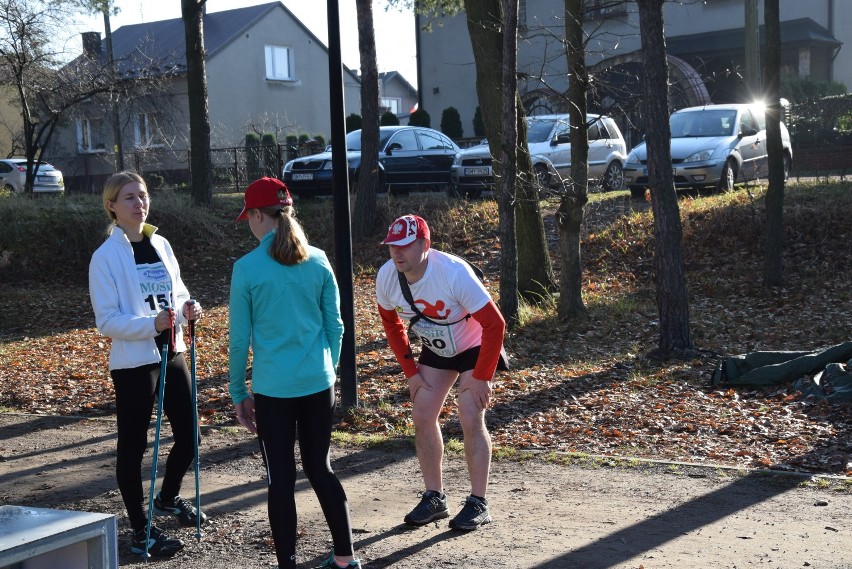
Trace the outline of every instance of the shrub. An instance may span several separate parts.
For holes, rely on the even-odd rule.
[[[395,126],[400,124],[398,117],[390,111],[385,111],[387,112],[383,113],[380,119],[380,126]]]
[[[163,176],[157,173],[149,173],[144,176],[144,178],[147,186],[149,190],[156,191],[164,188],[165,180]]]
[[[278,176],[277,138],[275,134],[271,133],[264,133],[261,139],[263,163],[263,170],[265,175],[274,177]]]
[[[442,132],[452,139],[458,139],[463,137],[463,130],[460,115],[457,109],[453,107],[447,107],[442,113],[440,128]]]
[[[346,133],[361,129],[363,123],[362,118],[359,114],[351,113],[345,120],[345,127]]]
[[[484,123],[481,112],[481,107],[477,105],[473,120],[473,125],[474,135],[477,137],[483,137],[486,135]]]
[[[320,146],[324,148],[326,145],[326,140],[324,136],[320,134],[316,134],[315,136],[314,134],[313,140],[317,142]]]
[[[253,179],[259,177],[261,160],[260,151],[260,137],[255,133],[247,133],[245,138],[246,160],[246,168],[248,176]]]
[[[842,95],[847,92],[847,88],[843,83],[822,81],[816,81],[807,76],[802,78],[788,79],[782,79],[779,86],[780,96],[786,98],[792,103],[798,103],[835,95]]]
[[[424,110],[418,109],[410,115],[408,124],[412,126],[431,127],[431,118],[428,112]]]

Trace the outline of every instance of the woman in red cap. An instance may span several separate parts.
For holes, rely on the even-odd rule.
[[[321,567],[361,568],[360,562],[354,558],[348,502],[343,487],[330,467],[329,452],[335,396],[334,386],[343,333],[338,289],[332,269],[324,252],[308,244],[304,231],[294,216],[292,199],[285,185],[275,178],[262,178],[249,185],[245,192],[245,205],[237,220],[246,220],[260,246],[235,262],[233,269],[230,296],[229,387],[239,423],[257,435],[267,469],[268,485],[268,511],[279,568],[296,568],[295,440],[298,435],[303,468],[318,498],[332,534],[334,551]],[[252,352],[252,390],[248,391],[246,381],[249,347]]]

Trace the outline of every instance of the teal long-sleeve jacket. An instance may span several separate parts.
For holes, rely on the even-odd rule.
[[[250,396],[246,381],[246,374],[250,347],[252,354],[251,392],[273,397],[299,397],[323,391],[333,385],[341,348],[343,331],[338,287],[325,252],[309,246],[309,259],[290,267],[279,263],[269,255],[268,250],[275,232],[268,232],[256,249],[239,259],[234,265],[230,290],[229,389],[234,405]]]

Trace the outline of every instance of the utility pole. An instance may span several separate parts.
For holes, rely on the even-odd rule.
[[[761,82],[760,61],[759,26],[758,13],[758,0],[745,0],[744,6],[745,14],[744,23],[745,21],[745,75],[747,91],[749,92],[749,101],[761,98],[762,94]]]
[[[339,289],[341,316],[344,326],[339,365],[341,389],[341,409],[351,409],[357,406],[357,382],[354,305],[354,287],[348,173],[345,122],[344,88],[343,81],[339,9],[338,0],[327,0],[329,71],[330,115],[332,150],[333,211],[336,275]]]

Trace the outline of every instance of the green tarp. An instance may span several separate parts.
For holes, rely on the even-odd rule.
[[[761,351],[743,355],[727,357],[719,363],[713,375],[713,383],[719,385],[749,385],[758,386],[794,382],[795,388],[808,395],[826,399],[832,402],[852,401],[852,342],[847,342],[820,351],[810,352],[775,351]]]

